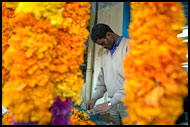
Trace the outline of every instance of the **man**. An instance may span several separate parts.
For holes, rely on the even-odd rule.
[[[107,49],[104,53],[102,57],[102,61],[99,75],[98,76],[98,80],[96,85],[95,92],[92,96],[92,99],[90,100],[86,103],[86,107],[89,111],[91,113],[100,114],[98,113],[103,113],[109,111],[110,115],[110,121],[117,125],[121,125],[122,123],[122,118],[126,117],[128,115],[125,113],[126,107],[122,104],[122,99],[125,95],[124,90],[124,82],[125,80],[123,76],[123,70],[122,61],[125,57],[128,46],[127,39],[123,38],[123,37],[118,35],[112,31],[112,30],[108,25],[104,24],[97,24],[92,28],[91,37],[93,41],[93,42]],[[103,96],[106,91],[108,92],[108,96],[110,99],[110,101],[99,105],[94,108],[93,108],[97,100],[98,99],[99,99]]]

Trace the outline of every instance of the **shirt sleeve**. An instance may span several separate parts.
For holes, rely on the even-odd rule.
[[[95,89],[95,91],[92,96],[92,98],[94,98],[99,99],[103,97],[105,92],[107,91],[104,80],[104,75],[102,63],[101,62],[101,66],[97,81]]]
[[[117,91],[116,91],[114,95],[110,101],[112,105],[113,106],[119,103],[122,103],[122,99],[125,95],[124,88],[124,86],[122,87]]]

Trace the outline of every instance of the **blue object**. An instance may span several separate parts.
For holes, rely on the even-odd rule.
[[[129,38],[128,28],[130,23],[130,2],[124,2],[123,11],[123,24],[122,33],[123,37],[128,38]]]
[[[122,35],[114,44],[113,48],[110,50],[111,54],[111,57],[113,55],[120,43],[122,38]]]
[[[188,25],[188,2],[181,2],[183,6],[184,13],[187,20],[187,23],[185,25],[189,26]]]
[[[112,125],[112,124],[102,121],[101,116],[100,114],[91,114],[87,112],[85,112],[89,115],[90,119],[88,119],[92,121],[97,125]],[[74,107],[72,108],[78,109],[79,113],[81,111],[86,111],[88,110],[84,109],[78,107]]]

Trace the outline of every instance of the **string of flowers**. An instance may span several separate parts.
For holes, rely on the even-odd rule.
[[[2,57],[3,55],[6,51],[9,46],[7,42],[11,36],[14,32],[14,27],[16,27],[12,24],[10,22],[11,19],[14,18],[15,14],[14,16],[14,10],[16,7],[18,3],[19,2],[2,2]],[[9,77],[9,72],[4,66],[4,59],[2,59],[2,88],[7,81],[8,81]],[[12,116],[10,112],[7,113],[2,116],[2,124],[5,125],[12,125],[12,121],[11,120]]]
[[[10,78],[3,88],[3,96],[2,101],[4,106],[8,108],[13,115],[14,119],[14,124],[26,124],[37,123],[41,125],[44,124],[69,124],[70,116],[67,112],[71,112],[71,100],[76,105],[81,104],[81,91],[83,83],[82,77],[82,73],[79,67],[83,62],[83,56],[85,48],[84,42],[87,40],[89,32],[86,28],[88,24],[90,3],[86,2],[19,2],[15,11],[16,17],[10,22],[16,26],[15,31],[15,35],[12,35],[8,41],[9,47],[3,56],[5,62],[5,66],[10,72]],[[56,111],[61,111],[63,114],[62,118],[57,115]],[[67,105],[67,109],[63,106],[59,105]]]
[[[80,111],[79,113],[78,109],[73,108],[72,111],[71,121],[71,125],[94,125],[96,124],[92,121],[88,119],[90,119],[90,116],[86,113],[84,111]]]
[[[179,2],[131,2],[131,14],[132,20],[129,27],[129,31],[131,40],[129,44],[129,52],[126,53],[126,58],[123,62],[124,76],[126,80],[124,84],[125,86],[125,91],[126,95],[123,99],[124,104],[129,107],[126,111],[129,116],[123,119],[123,124],[151,125],[164,125],[166,124],[173,125],[181,114],[183,113],[183,98],[188,95],[187,77],[188,73],[182,68],[182,62],[187,62],[186,54],[188,53],[186,45],[183,43],[183,39],[177,37],[177,34],[181,33],[183,27],[186,21],[181,3]]]

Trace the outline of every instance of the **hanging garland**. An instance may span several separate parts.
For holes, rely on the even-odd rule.
[[[70,117],[72,116],[67,113],[71,111],[71,102],[78,106],[81,102],[81,91],[83,83],[82,73],[79,67],[83,62],[83,55],[86,48],[84,44],[88,37],[89,32],[86,28],[88,24],[90,8],[90,4],[86,2],[19,2],[15,11],[16,17],[11,22],[11,24],[15,25],[14,33],[7,42],[9,47],[3,55],[4,64],[6,69],[10,71],[10,77],[6,84],[3,87],[3,96],[2,101],[4,106],[8,108],[13,115],[13,123],[17,125],[24,124],[35,124],[37,123],[41,125],[48,124],[70,124]],[[61,111],[62,118],[56,115],[56,111]],[[67,108],[58,105],[66,105]]]
[[[188,53],[186,45],[183,43],[183,39],[177,37],[177,34],[181,33],[183,27],[186,21],[181,3],[177,2],[131,2],[131,14],[132,20],[129,27],[129,31],[131,39],[129,47],[129,52],[126,53],[126,58],[124,61],[124,76],[126,80],[124,86],[125,84],[125,89],[126,97],[122,98],[124,103],[129,108],[125,111],[128,113],[129,117],[124,118],[123,123],[127,124],[150,125],[159,125],[166,124],[170,125],[174,124],[178,118],[183,112],[183,98],[188,95],[187,78],[188,74],[182,67],[182,62],[187,62],[186,54]]]

